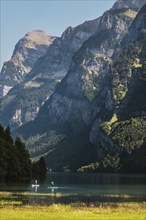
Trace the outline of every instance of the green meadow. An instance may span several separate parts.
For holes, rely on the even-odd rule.
[[[79,198],[75,196],[71,198],[68,196],[62,200],[63,195],[48,195],[44,194],[26,193],[16,193],[0,192],[0,220],[99,220],[146,220],[146,202],[140,201],[131,202],[125,198],[124,202],[116,201],[112,202],[113,198],[106,201],[100,202],[95,198],[91,199],[91,201],[83,201],[88,199],[86,198]]]
[[[145,220],[146,218],[145,205],[143,204],[131,203],[133,204],[117,204],[117,207],[113,207],[112,205],[108,205],[104,206],[104,204],[100,207],[81,207],[83,206],[78,207],[71,205],[66,205],[56,204],[48,206],[25,206],[17,207],[9,206],[1,208],[0,212],[1,214],[1,219],[4,220],[22,220],[20,219],[27,220],[65,220],[63,219],[70,220],[103,220]]]

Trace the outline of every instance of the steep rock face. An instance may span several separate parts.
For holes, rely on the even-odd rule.
[[[112,108],[112,103],[110,91],[108,88],[110,73],[113,52],[118,46],[122,38],[125,34],[129,25],[132,20],[126,17],[121,17],[118,12],[112,10],[106,12],[101,19],[97,33],[87,41],[83,45],[74,57],[68,73],[61,83],[57,85],[55,92],[52,97],[51,101],[48,101],[48,107],[47,113],[48,121],[55,125],[57,121],[61,123],[68,122],[70,125],[74,132],[77,129],[72,126],[72,124],[83,124],[90,125],[103,106],[109,110],[113,109]],[[41,115],[41,111],[38,117],[45,117]],[[105,103],[105,99],[107,100]],[[56,118],[58,119],[56,122]]]
[[[82,45],[84,41],[85,41],[97,31],[100,19],[101,18],[97,18],[97,19],[90,21],[88,21],[74,28],[72,27],[68,27],[63,33],[61,37],[56,39],[48,50],[46,56],[45,56],[38,60],[35,65],[30,74],[30,77],[41,78],[39,77],[47,78],[51,78],[60,80],[61,79],[65,76],[69,68],[71,60],[74,54]]]
[[[0,107],[1,105],[0,112],[0,120],[4,125],[9,124],[12,129],[15,129],[25,123],[34,120],[40,108],[44,103],[44,101],[48,99],[53,92],[56,84],[56,82],[49,80],[48,80],[41,79],[37,81],[35,80],[28,81],[20,84],[11,89],[7,95],[0,99]]]
[[[63,134],[63,140],[54,147],[50,154],[46,149],[47,158],[47,162],[50,166],[59,167],[59,163],[62,166],[67,164],[65,162],[70,155],[74,154],[73,159],[79,154],[83,152],[84,145],[88,155],[79,163],[86,163],[92,154],[96,155],[96,150],[95,148],[90,151],[88,147],[91,143],[89,143],[89,135],[92,140],[96,140],[96,128],[94,120],[96,119],[99,126],[101,123],[112,114],[114,107],[114,103],[112,97],[112,93],[110,85],[111,81],[112,63],[112,59],[114,51],[119,48],[121,41],[125,35],[133,19],[125,14],[125,9],[122,11],[112,9],[109,11],[105,12],[100,21],[97,32],[84,43],[80,49],[74,56],[67,74],[57,86],[54,93],[51,97],[40,110],[34,122],[19,129],[19,133],[23,133],[23,137],[27,139],[30,135],[32,130],[35,139],[37,133],[41,135],[47,130],[51,131],[55,130],[59,134]],[[57,165],[54,164],[53,160],[60,151],[60,143],[63,151],[63,158],[57,158]],[[94,135],[90,133],[93,122],[94,124],[94,129],[92,129]],[[79,148],[76,147],[75,153],[72,145],[78,146]],[[84,130],[86,134],[86,138],[83,134]],[[80,139],[82,136],[82,143],[80,143]],[[71,138],[72,143],[68,142]],[[86,144],[88,142],[88,146]],[[39,144],[39,137],[38,142]]]
[[[144,75],[141,78],[141,72],[144,72],[145,56],[145,39],[146,21],[145,10],[146,6],[142,6],[144,7],[140,10],[140,12],[136,17],[131,26],[128,33],[121,43],[121,51],[118,56],[115,60],[113,64],[112,79],[112,86],[113,98],[116,105],[120,102],[126,103],[127,97],[126,99],[127,94],[131,96],[131,94],[133,91],[133,87],[139,86],[138,82]],[[125,87],[129,87],[128,89]]]
[[[145,45],[146,39],[146,5],[144,5],[135,19],[131,26],[127,35],[123,40],[121,45],[121,49],[118,57],[114,61],[113,66],[112,64],[111,90],[113,102],[114,103],[113,116],[99,125],[101,126],[97,128],[98,140],[91,139],[100,145],[98,154],[100,160],[102,151],[102,159],[103,157],[106,145],[106,152],[116,153],[123,152],[127,152],[130,154],[135,151],[141,148],[146,141],[146,105],[145,101],[146,93],[146,74],[145,70],[146,66],[146,49]],[[95,133],[95,129],[92,128],[91,138]],[[116,148],[112,147],[116,143]],[[111,152],[110,148],[114,151]]]
[[[145,4],[146,4],[146,0],[117,0],[113,6],[113,9],[118,9],[129,8],[135,11],[139,11],[140,8]]]
[[[133,22],[128,33],[125,38],[124,40],[123,38],[123,43],[121,44],[125,45],[123,44],[128,44],[129,42],[133,42],[140,38],[144,38],[144,32],[146,28],[146,16],[145,18],[144,13],[145,7],[142,7],[141,11],[142,12],[138,14],[136,18]],[[145,3],[146,5],[146,2]]]
[[[82,43],[97,31],[99,23],[100,18],[94,20],[86,22],[74,28],[68,27],[64,32],[61,37],[62,38],[57,37],[50,45],[48,49],[46,54],[38,59],[34,65],[31,71],[26,76],[24,81],[12,89],[7,96],[0,100],[1,109],[0,112],[0,119],[3,124],[9,124],[11,127],[11,129],[15,129],[19,126],[29,121],[34,120],[40,108],[53,92],[55,88],[55,86],[65,75],[69,67],[72,58],[75,52],[81,47]],[[25,64],[28,60],[30,64],[30,62],[35,54],[30,54],[30,56],[26,56]],[[18,43],[13,60],[17,61],[17,57],[19,57],[17,53],[19,45]],[[21,47],[22,54],[25,54],[25,50],[23,51]],[[35,34],[31,32],[31,37]],[[13,75],[13,80],[17,77]],[[17,116],[19,111],[19,117]]]
[[[55,91],[51,98],[45,102],[34,121],[21,127],[17,132],[23,136],[27,141],[28,145],[36,156],[41,154],[45,155],[48,166],[54,169],[63,169],[68,166],[71,170],[75,170],[81,166],[91,162],[100,161],[111,158],[112,154],[129,154],[141,148],[146,139],[145,132],[146,128],[145,117],[146,108],[145,101],[146,85],[145,68],[145,32],[145,19],[146,5],[139,12],[131,26],[132,19],[136,13],[130,9],[130,16],[129,13],[129,8],[120,9],[112,9],[106,12],[101,19],[97,32],[85,42],[77,53],[73,57],[68,73],[56,87]],[[131,39],[132,33],[138,33]],[[70,27],[65,35],[68,35],[68,31],[72,30]],[[128,34],[126,34],[130,26]]]
[[[15,49],[12,56],[10,61],[4,63],[0,75],[0,96],[5,96],[12,87],[22,82],[24,78],[32,68],[37,59],[45,54],[49,46],[53,41],[55,38],[48,35],[44,32],[39,30],[35,30],[33,31],[28,33],[16,44]]]

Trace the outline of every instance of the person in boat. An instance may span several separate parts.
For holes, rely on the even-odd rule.
[[[54,187],[54,182],[52,180],[51,185],[51,187]]]
[[[54,185],[55,185],[53,181],[51,183],[51,193],[55,193],[55,190]]]
[[[37,192],[37,188],[41,185],[37,184],[37,180],[35,180],[35,184],[32,184],[32,188],[34,188],[35,192]]]
[[[50,183],[50,186],[48,186],[48,189],[51,189],[51,192],[53,192],[59,188],[57,187],[56,187],[53,181]]]

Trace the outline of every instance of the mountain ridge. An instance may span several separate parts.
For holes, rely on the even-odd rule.
[[[114,141],[114,135],[111,133],[116,123],[120,126],[125,126],[120,120],[119,115],[120,107],[122,110],[122,101],[127,95],[127,89],[130,88],[130,83],[134,80],[136,84],[139,73],[137,72],[137,78],[131,78],[131,70],[128,71],[128,76],[126,70],[119,75],[119,69],[116,70],[115,65],[121,55],[125,49],[121,49],[121,43],[125,36],[132,22],[132,18],[127,16],[121,17],[121,10],[114,11],[111,8],[101,19],[101,25],[97,33],[86,41],[74,56],[69,70],[67,74],[57,86],[53,94],[40,110],[34,122],[31,123],[29,127],[27,125],[19,129],[19,134],[23,134],[25,138],[28,138],[28,146],[32,138],[28,134],[32,132],[34,139],[36,134],[38,139],[35,144],[41,140],[44,146],[43,152],[46,157],[46,161],[49,167],[59,170],[65,166],[69,166],[72,170],[76,169],[85,164],[97,161],[99,162],[107,158],[113,158],[113,156],[109,156],[106,154],[119,154],[121,150],[121,144],[116,144],[116,138]],[[41,135],[48,135],[48,133],[53,132],[54,137],[58,138],[60,136],[61,139],[58,139],[58,143],[45,145],[45,142],[41,139]],[[121,63],[121,72],[124,65],[130,65],[128,68],[133,68],[132,59],[133,61],[133,54],[132,52],[127,62],[124,59]],[[142,132],[144,132],[145,126],[145,118],[139,119],[143,122]],[[143,8],[138,14],[144,16],[145,12]],[[125,142],[124,152],[128,155],[127,147]],[[114,98],[114,93],[118,90],[118,97]],[[85,158],[83,155],[84,150],[88,152]],[[80,156],[82,160],[73,161]],[[136,16],[137,23],[141,24]],[[62,158],[58,156],[62,153],[63,154]],[[136,58],[137,60],[139,57],[139,52]],[[31,142],[31,148],[33,148],[33,143]],[[73,157],[71,161],[67,158]],[[109,33],[103,38],[105,33]],[[144,41],[140,41],[142,46]],[[124,52],[128,57],[128,52]],[[118,77],[117,85],[115,83]],[[33,155],[37,155],[36,151]],[[139,147],[142,145],[139,142]],[[135,65],[137,71],[139,71]],[[86,138],[84,135],[86,132]]]
[[[32,121],[36,116],[40,108],[43,104],[50,96],[53,92],[57,83],[65,76],[69,67],[73,54],[79,49],[83,42],[95,32],[96,32],[100,18],[98,18],[93,20],[84,22],[76,27],[72,28],[67,28],[62,35],[62,37],[56,37],[52,42],[48,48],[45,55],[40,57],[34,64],[34,65],[30,72],[26,75],[22,82],[18,84],[12,88],[7,96],[0,100],[0,104],[2,107],[0,114],[0,119],[3,124],[10,124],[11,129],[15,129],[19,126],[29,121]],[[41,34],[41,32],[38,33]]]
[[[37,59],[45,54],[49,46],[53,41],[55,38],[48,35],[44,32],[40,30],[35,30],[27,33],[24,37],[20,39],[16,45],[11,58],[9,61],[5,62],[2,68],[0,75],[0,97],[5,96],[12,87],[22,82],[27,74],[29,73]]]
[[[105,12],[100,19],[96,32],[83,42],[81,47],[72,54],[71,61],[67,73],[60,82],[57,83],[52,90],[52,94],[39,109],[34,120],[22,126],[14,132],[18,135],[22,135],[28,145],[32,157],[44,156],[47,164],[52,170],[63,171],[66,167],[72,171],[76,171],[85,166],[96,163],[96,170],[100,172],[106,171],[123,172],[134,172],[134,168],[139,169],[136,165],[140,160],[144,161],[145,153],[146,131],[146,122],[145,87],[145,64],[145,44],[146,34],[145,20],[146,4],[137,12],[139,5],[136,0],[136,9],[126,8],[130,1],[118,0],[119,6],[115,6],[111,9]],[[57,38],[49,48],[45,57],[40,58],[34,69],[32,71],[23,85],[24,91],[27,92],[26,88],[37,88],[41,87],[40,83],[43,83],[42,78],[50,80],[49,76],[53,81],[59,79],[55,72],[60,68],[65,64],[63,52],[68,48],[68,46],[61,50],[61,38]],[[53,59],[49,50],[54,52],[54,57],[58,56],[57,65],[53,62],[43,69],[44,73],[39,72],[42,70],[41,64],[45,66],[48,59]],[[62,35],[63,38],[69,38],[75,29],[70,27]],[[54,63],[54,73],[50,76],[49,72],[49,65]],[[16,98],[18,93],[15,89],[8,92],[11,96],[16,95]],[[121,7],[122,2],[125,2],[126,7]],[[48,95],[50,90],[46,90],[44,95]],[[139,155],[139,159],[135,159],[135,154]],[[140,167],[144,170],[144,162]],[[50,85],[48,80],[45,85]],[[143,5],[146,1],[140,1]],[[36,89],[36,92],[45,90],[40,90]],[[74,37],[72,42],[76,41]],[[41,97],[39,92],[37,96]],[[7,99],[4,100],[7,104]]]

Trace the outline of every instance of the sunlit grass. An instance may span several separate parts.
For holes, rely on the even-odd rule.
[[[109,122],[107,123],[110,125],[111,125],[115,122],[118,121],[118,118],[116,113],[114,114],[113,115]]]
[[[117,199],[120,195],[108,195],[109,201],[103,202],[99,202],[97,197],[92,197],[91,195],[91,200],[87,202],[86,198],[88,201],[89,197],[81,198],[83,197],[77,197],[77,195],[73,195],[73,197],[68,195],[56,194],[51,194],[28,192],[19,192],[15,193],[7,192],[0,192],[0,220],[146,220],[146,203],[142,201],[140,202],[130,202],[126,200],[128,202],[113,202],[113,198]],[[123,198],[129,199],[129,196],[123,194]],[[31,198],[34,203],[30,203]],[[105,196],[102,198],[106,198],[106,194]],[[69,203],[65,202],[69,201]],[[71,198],[68,200],[66,199]]]
[[[115,207],[111,205],[102,205],[98,207],[79,207],[68,205],[63,205],[57,204],[49,206],[35,206],[37,207],[32,206],[12,207],[10,206],[5,208],[1,208],[0,210],[0,214],[1,220],[22,220],[20,219],[27,220],[66,220],[99,220],[145,220],[146,218],[145,205],[143,204],[131,203],[133,204],[117,204],[116,207]]]
[[[44,84],[42,83],[41,83],[34,81],[27,81],[29,82],[25,83],[25,88],[38,88]]]
[[[133,18],[134,19],[137,13],[138,12],[136,12],[133,10],[130,9],[126,11],[122,13],[121,12],[121,16],[125,16],[131,18]]]
[[[138,68],[142,67],[142,64],[138,63],[135,63],[133,64],[134,68]]]

